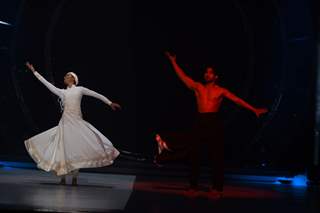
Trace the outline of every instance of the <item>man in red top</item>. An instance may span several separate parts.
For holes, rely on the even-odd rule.
[[[216,82],[218,77],[212,67],[207,67],[204,76],[205,83],[196,82],[184,73],[180,66],[177,64],[175,55],[166,52],[166,54],[178,76],[189,89],[193,90],[196,98],[197,106],[197,116],[192,138],[188,148],[188,155],[191,168],[189,181],[191,190],[196,190],[198,186],[198,181],[200,166],[200,149],[204,147],[208,148],[211,166],[213,171],[212,180],[212,187],[210,188],[210,192],[217,192],[221,194],[223,190],[224,162],[224,154],[223,126],[222,121],[218,113],[223,99],[226,98],[243,107],[253,112],[258,117],[267,111],[267,109],[256,108],[252,106],[226,89],[220,86]],[[170,145],[160,140],[156,140],[162,142],[161,147],[170,150]]]

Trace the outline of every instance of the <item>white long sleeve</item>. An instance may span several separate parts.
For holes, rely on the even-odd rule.
[[[112,103],[109,99],[102,95],[96,92],[91,90],[84,87],[81,87],[83,95],[85,95],[93,97],[98,99],[102,101],[108,105],[111,105]]]
[[[53,93],[61,98],[63,97],[63,89],[60,89],[56,87],[52,84],[49,82],[44,78],[37,72],[34,72],[34,74],[38,79],[41,83],[42,83]]]

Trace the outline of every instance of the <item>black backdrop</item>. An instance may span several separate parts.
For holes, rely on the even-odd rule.
[[[11,30],[7,54],[11,57],[10,66],[5,66],[4,90],[6,94],[2,106],[1,141],[4,145],[1,153],[16,158],[20,156],[27,157],[23,144],[24,139],[47,129],[57,124],[60,114],[57,98],[51,95],[23,66],[24,61],[30,60],[45,77],[61,88],[64,74],[69,68],[78,74],[82,85],[101,93],[123,105],[123,111],[114,113],[98,101],[86,97],[83,102],[84,117],[108,137],[119,149],[139,153],[151,157],[155,150],[154,133],[165,130],[174,131],[188,130],[192,123],[196,108],[192,92],[188,91],[175,75],[163,53],[166,49],[175,52],[178,61],[188,74],[197,80],[201,80],[202,72],[207,65],[215,65],[220,76],[219,83],[257,107],[269,107],[270,113],[258,120],[253,114],[225,100],[222,110],[227,131],[226,150],[226,162],[229,167],[253,167],[260,166],[296,170],[303,169],[310,160],[310,151],[313,141],[314,86],[315,66],[315,40],[310,1],[269,1],[199,1],[175,2],[167,0],[157,1],[77,1],[73,0],[37,1],[18,1],[10,8],[18,14]],[[9,57],[4,53],[8,59],[1,63],[8,64]]]

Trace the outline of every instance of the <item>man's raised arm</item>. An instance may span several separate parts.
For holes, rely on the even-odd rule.
[[[196,89],[199,84],[200,83],[196,82],[184,73],[184,72],[181,68],[176,62],[176,56],[167,52],[166,51],[166,55],[170,61],[173,66],[173,67],[175,71],[178,76],[188,88],[192,89]]]

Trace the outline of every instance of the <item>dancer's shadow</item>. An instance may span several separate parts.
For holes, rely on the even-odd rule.
[[[114,189],[114,187],[112,186],[97,185],[93,185],[89,184],[91,185],[85,184],[79,184],[76,186],[74,186],[70,184],[62,185],[58,183],[54,183],[42,182],[43,183],[39,182],[41,183],[37,183],[41,185],[56,186],[72,187],[81,187],[96,188]]]
[[[167,190],[174,190],[183,191],[187,189],[186,187],[182,187],[172,186],[153,186],[154,189]]]

